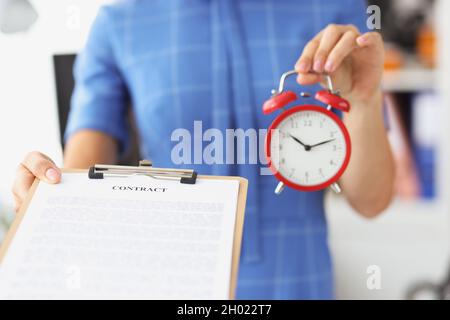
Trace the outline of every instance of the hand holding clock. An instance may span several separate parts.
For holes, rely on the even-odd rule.
[[[351,101],[352,105],[355,105],[355,101],[362,102],[363,105],[368,105],[364,102],[372,101],[375,96],[381,92],[380,88],[380,84],[382,76],[384,56],[384,47],[381,35],[376,32],[370,32],[361,35],[359,30],[354,25],[339,25],[331,24],[314,37],[305,47],[299,59],[296,64],[295,69],[299,74],[297,80],[300,85],[311,85],[323,81],[322,77],[317,74],[326,73],[331,75],[334,83],[340,90],[342,95]]]
[[[355,210],[368,217],[374,217],[384,210],[389,204],[393,195],[394,185],[395,167],[390,146],[386,132],[382,109],[383,102],[381,86],[385,53],[383,41],[381,35],[376,32],[362,33],[353,25],[338,25],[332,24],[316,35],[312,40],[308,42],[296,64],[295,68],[298,73],[297,81],[301,85],[310,85],[322,82],[322,77],[316,73],[328,73],[332,78],[334,84],[352,106],[352,111],[344,116],[344,120],[352,140],[352,157],[349,166],[340,181],[346,197]]]

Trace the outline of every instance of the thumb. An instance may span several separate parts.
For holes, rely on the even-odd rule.
[[[381,34],[377,32],[368,32],[358,37],[356,40],[358,47],[363,48],[371,47],[378,48],[382,48],[383,46],[383,40]]]
[[[28,154],[22,164],[36,177],[48,183],[59,183],[61,178],[61,171],[50,158],[43,154],[38,152],[33,152]]]

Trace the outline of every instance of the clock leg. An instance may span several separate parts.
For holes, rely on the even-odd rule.
[[[275,194],[278,195],[280,195],[283,191],[285,187],[285,184],[282,182],[280,182],[277,186],[275,190]]]
[[[335,183],[330,186],[330,187],[336,194],[340,194],[342,191],[342,190],[338,183]]]

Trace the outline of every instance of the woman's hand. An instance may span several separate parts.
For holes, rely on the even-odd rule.
[[[331,75],[336,88],[340,90],[341,94],[353,104],[358,104],[365,105],[380,94],[381,90],[380,86],[382,77],[384,61],[384,47],[381,35],[375,32],[371,32],[361,35],[358,29],[352,25],[329,25],[307,44],[301,56],[296,64],[295,68],[299,73],[297,80],[300,85],[311,85],[319,82],[323,83],[323,78],[317,73],[326,73]]]
[[[37,178],[45,182],[53,184],[60,182],[61,176],[61,171],[49,157],[39,152],[30,152],[25,158],[21,164],[17,168],[15,180],[12,190],[15,200],[15,210],[18,211],[34,181]]]
[[[389,204],[393,195],[393,186],[395,166],[386,133],[382,109],[382,97],[381,84],[384,61],[384,48],[381,36],[377,33],[372,32],[361,35],[356,27],[349,25],[330,25],[308,43],[296,65],[296,69],[299,73],[297,81],[302,85],[308,85],[323,82],[323,76],[318,74],[326,73],[332,76],[333,84],[352,105],[352,110],[343,117],[352,139],[352,155],[350,163],[340,182],[349,203],[360,213],[366,217],[374,217],[381,213]]]

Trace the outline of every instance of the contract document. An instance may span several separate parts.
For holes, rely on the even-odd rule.
[[[200,178],[192,185],[183,184],[178,181],[159,180],[144,176],[117,177],[98,180],[89,179],[86,172],[63,174],[61,184],[55,185],[35,182],[26,208],[20,212],[0,250],[0,299],[228,299],[233,296],[233,283],[236,279],[237,268],[243,217],[243,207],[240,186],[242,191],[242,179]]]

